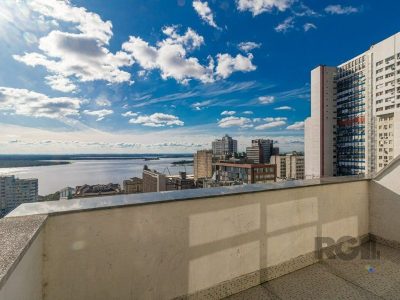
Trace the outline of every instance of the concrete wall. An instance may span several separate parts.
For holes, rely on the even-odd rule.
[[[0,300],[42,300],[42,285],[43,245],[43,232],[40,232],[25,254],[15,269],[0,290]]]
[[[368,194],[368,180],[348,183],[323,185],[193,200],[82,212],[51,216],[45,226],[44,299],[169,299],[203,290],[250,273],[274,266],[315,250],[315,237],[322,236],[338,239],[343,236],[361,236],[369,232]],[[263,278],[256,278],[254,285],[260,282]]]
[[[370,182],[370,232],[373,234],[390,241],[395,241],[400,243],[400,182],[400,157],[397,157],[392,163],[379,174],[375,180]]]

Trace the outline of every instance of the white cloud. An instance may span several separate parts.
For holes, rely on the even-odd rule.
[[[253,128],[257,130],[262,130],[282,126],[286,124],[287,118],[285,117],[273,117],[261,118],[257,118],[249,119],[251,118],[233,116],[229,116],[222,119],[218,121],[218,126],[222,128],[238,127],[243,128]],[[260,124],[261,122],[265,122],[264,124]]]
[[[193,108],[198,111],[201,110],[206,107],[210,105],[213,102],[210,100],[205,100],[207,101],[197,102],[194,103],[190,106]]]
[[[253,113],[253,111],[244,111],[243,114],[252,115]]]
[[[80,32],[69,33],[57,30],[53,30],[46,36],[39,39],[39,48],[43,53],[32,52],[21,55],[13,55],[14,59],[32,67],[39,66],[44,66],[51,75],[46,77],[48,84],[54,89],[65,92],[70,92],[76,90],[76,85],[70,81],[77,80],[83,82],[102,80],[112,83],[130,82],[130,74],[120,69],[121,67],[131,66],[134,62],[128,54],[122,51],[117,52],[113,54],[107,48],[109,41],[112,36],[112,25],[110,21],[103,21],[99,15],[88,11],[82,7],[75,7],[69,1],[65,0],[58,1],[54,0],[32,0],[28,3],[32,10],[48,18],[59,21],[73,24],[72,30]]]
[[[134,124],[140,124],[144,126],[155,127],[174,126],[172,125],[183,126],[184,122],[182,121],[176,116],[168,114],[160,113],[155,113],[151,115],[143,115],[136,117],[138,118],[133,118],[129,120],[129,123]]]
[[[46,95],[23,89],[19,89],[4,87],[0,87],[0,110],[12,110],[15,114],[34,117],[43,117],[55,119],[65,119],[65,117],[78,116],[80,107],[83,100],[78,98],[60,97],[51,98]]]
[[[305,3],[300,2],[299,4],[294,7],[293,7],[292,11],[295,16],[302,17],[316,17],[321,15],[309,7],[304,4]]]
[[[286,125],[286,122],[282,120],[276,120],[278,121],[273,121],[265,123],[266,124],[259,125],[254,128],[257,130],[264,130],[273,128],[278,127],[285,125]]]
[[[288,119],[285,117],[269,117],[262,119],[267,122],[281,121],[285,121]]]
[[[52,89],[67,93],[76,91],[77,90],[77,86],[68,78],[61,75],[49,75],[45,77],[46,81],[47,84],[52,87]]]
[[[249,42],[243,42],[238,45],[238,47],[239,49],[247,53],[252,50],[258,48],[260,48],[262,44],[261,43]]]
[[[110,53],[107,48],[103,47],[96,39],[80,34],[67,33],[58,31],[53,31],[39,40],[39,47],[46,55],[35,53],[27,53],[23,55],[13,55],[14,59],[33,67],[38,66],[42,66],[46,68],[48,72],[55,74],[59,78],[65,78],[70,81],[71,77],[83,82],[102,80],[112,83],[130,82],[130,74],[119,69],[120,67],[133,65],[133,61],[127,53],[121,51],[114,54]],[[57,85],[51,87],[57,90]]]
[[[309,32],[308,31],[313,29],[317,29],[317,26],[315,24],[311,23],[307,23],[303,25],[303,28],[305,32]]]
[[[138,116],[138,113],[132,112],[133,111],[128,111],[126,112],[121,114],[121,116],[126,117],[134,117]]]
[[[227,115],[231,116],[237,113],[235,112],[237,111],[224,111],[220,114],[223,115]]]
[[[214,15],[212,11],[209,6],[207,1],[203,2],[199,0],[194,0],[193,2],[193,6],[198,15],[200,16],[202,20],[209,24],[211,26],[215,28],[219,28],[216,23],[214,19]]]
[[[284,33],[294,28],[294,18],[292,17],[288,17],[281,23],[276,26],[275,29],[276,32],[282,32]]]
[[[239,11],[248,11],[252,12],[253,16],[255,16],[265,12],[271,12],[275,9],[279,11],[284,11],[288,9],[293,3],[295,1],[291,0],[237,0],[237,7]]]
[[[330,5],[325,8],[325,12],[329,13],[330,14],[336,14],[341,15],[346,14],[346,15],[359,12],[359,8],[354,7],[350,6],[332,5]]]
[[[123,49],[132,55],[143,69],[150,70],[159,69],[161,72],[161,77],[164,79],[172,78],[181,83],[186,84],[192,79],[196,79],[205,83],[213,81],[213,65],[205,66],[201,65],[197,58],[193,57],[187,57],[187,51],[197,48],[204,43],[204,39],[191,29],[189,28],[184,35],[180,35],[176,32],[177,28],[173,26],[163,28],[163,33],[169,37],[156,44],[158,46],[151,46],[145,41],[139,37],[130,36],[129,41],[123,44]]]
[[[247,57],[240,54],[233,58],[230,54],[217,54],[217,60],[216,75],[221,78],[225,79],[229,77],[232,73],[237,71],[246,72],[255,71],[256,67],[252,62],[253,56],[250,52]]]
[[[27,44],[30,46],[36,44],[38,40],[37,36],[58,27],[58,23],[54,20],[50,20],[42,15],[38,16],[29,6],[29,1],[1,0],[0,21],[0,39],[3,45],[5,45],[10,49],[19,49]]]
[[[112,105],[111,101],[107,100],[109,99],[102,98],[100,98],[95,101],[98,106],[110,106]]]
[[[218,122],[218,126],[222,128],[236,127],[247,128],[254,126],[251,124],[252,122],[249,118],[241,117],[237,117],[231,116],[222,119]]]
[[[302,121],[300,122],[296,122],[293,124],[287,127],[286,129],[291,130],[303,130],[304,128],[304,122]]]
[[[122,148],[129,148],[131,153],[192,153],[200,149],[208,148],[211,141],[221,136],[224,132],[219,133],[206,126],[167,128],[163,130],[153,130],[151,134],[145,134],[138,132],[136,128],[127,129],[122,132],[115,131],[111,132],[88,128],[78,131],[65,130],[39,129],[7,124],[0,124],[1,129],[7,134],[0,134],[0,146],[3,153],[15,154],[20,153],[47,153],[51,154],[60,153],[120,153]],[[282,152],[296,151],[303,151],[303,135],[301,131],[288,131],[283,135],[280,128],[276,130],[270,130],[267,135],[277,142]],[[238,140],[239,151],[244,151],[250,140],[258,138],[262,131],[238,130],[233,136]],[[218,130],[227,131],[223,127]],[[234,134],[236,128],[232,128]]]
[[[187,50],[193,50],[198,48],[204,44],[204,38],[191,28],[188,28],[184,35],[180,35],[178,32],[178,26],[165,26],[161,31],[168,37],[157,44],[161,46],[168,44],[168,45],[172,45],[179,44],[185,46]]]
[[[274,108],[274,110],[294,110],[292,107],[288,106],[282,106]]]
[[[98,110],[94,111],[84,110],[83,113],[90,116],[94,116],[98,118],[97,119],[96,121],[100,121],[104,119],[105,117],[114,113],[113,110],[103,109],[102,110]]]
[[[161,73],[161,77],[165,80],[171,77],[181,84],[187,84],[190,80],[195,79],[205,83],[211,83],[218,79],[224,79],[230,76],[235,71],[248,72],[257,69],[252,63],[253,55],[249,53],[247,57],[240,54],[233,58],[230,54],[217,54],[217,66],[215,66],[214,60],[210,55],[208,58],[208,65],[204,65],[195,57],[189,57],[188,52],[198,48],[204,43],[204,38],[190,28],[182,35],[178,34],[178,26],[169,26],[163,28],[163,32],[167,37],[153,46],[139,37],[130,36],[129,41],[124,43],[122,48],[132,56],[142,68],[148,71],[158,69]]]
[[[69,0],[33,0],[29,2],[29,6],[35,11],[45,16],[61,21],[78,24],[77,29],[87,36],[95,38],[102,43],[107,44],[112,36],[112,23],[109,21],[104,22],[99,15],[88,11],[85,8],[72,6]]]
[[[261,104],[271,104],[275,102],[275,97],[273,96],[260,96],[258,99]]]

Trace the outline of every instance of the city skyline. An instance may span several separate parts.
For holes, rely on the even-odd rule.
[[[310,116],[310,71],[319,64],[337,65],[366,50],[372,44],[397,32],[396,19],[390,17],[400,5],[386,0],[378,4],[371,1],[330,1],[322,4],[317,1],[258,1],[211,1],[123,1],[103,3],[97,1],[54,1],[32,0],[18,2],[5,0],[0,14],[0,57],[2,64],[0,75],[0,125],[4,133],[0,137],[1,153],[191,153],[197,150],[211,148],[211,141],[227,133],[238,140],[238,150],[243,152],[251,139],[272,138],[283,151],[303,151],[304,135],[303,127],[305,119]],[[380,22],[378,28],[371,22],[371,18]]]

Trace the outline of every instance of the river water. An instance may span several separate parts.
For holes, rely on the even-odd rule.
[[[137,177],[142,178],[142,171],[145,164],[150,168],[167,174],[176,175],[181,171],[185,171],[189,174],[193,174],[193,166],[172,166],[172,162],[183,160],[191,160],[187,157],[181,158],[160,158],[160,160],[145,161],[142,159],[87,160],[70,161],[72,164],[62,165],[14,168],[0,168],[0,176],[5,175],[14,175],[20,178],[38,178],[39,182],[39,195],[45,195],[56,192],[65,187],[69,186],[73,187],[85,184],[97,184],[118,183],[122,185],[123,180],[133,177]]]

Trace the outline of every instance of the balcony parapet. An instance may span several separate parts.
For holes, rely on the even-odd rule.
[[[353,182],[357,181],[370,180],[369,176],[344,176],[342,177],[330,177],[318,179],[313,179],[290,181],[285,181],[267,184],[254,184],[223,187],[204,189],[195,189],[176,191],[170,191],[150,193],[133,194],[96,197],[81,199],[65,200],[22,204],[5,217],[12,217],[32,215],[45,214],[50,215],[102,209],[107,209],[127,206],[151,204],[164,203],[176,201],[183,201],[244,194],[297,188],[301,188],[313,186]]]

